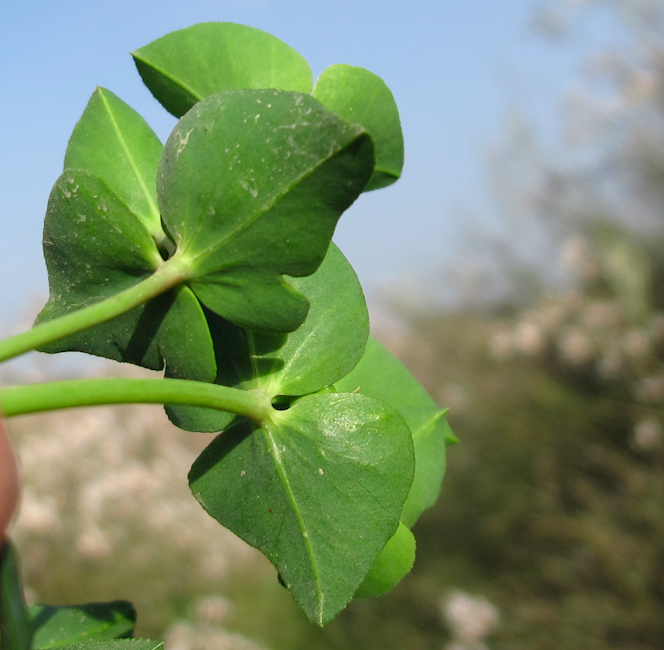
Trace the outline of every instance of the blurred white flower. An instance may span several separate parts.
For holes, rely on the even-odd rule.
[[[448,650],[455,648],[467,650],[484,647],[482,641],[498,626],[500,619],[498,609],[484,597],[475,597],[457,590],[448,595],[442,602],[442,611],[444,619],[452,633],[453,639],[452,643],[448,646]]]
[[[648,417],[637,423],[634,430],[632,443],[635,448],[644,451],[651,451],[659,447],[662,442],[662,438],[664,433],[660,421],[653,417]]]
[[[558,340],[558,348],[562,359],[576,366],[582,365],[590,361],[594,354],[593,344],[590,338],[582,328],[578,327],[570,327],[566,331],[562,332]]]

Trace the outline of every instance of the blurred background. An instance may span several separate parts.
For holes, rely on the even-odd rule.
[[[657,650],[664,647],[664,4],[661,0],[470,1],[453,10],[444,3],[414,2],[395,11],[375,3],[323,2],[313,10],[296,2],[192,3],[192,8],[157,16],[147,25],[136,18],[144,2],[114,3],[109,26],[126,20],[126,34],[109,37],[98,9],[64,1],[64,15],[81,19],[56,31],[42,13],[29,30],[28,11],[0,6],[0,28],[14,44],[2,70],[4,89],[14,88],[0,108],[9,144],[2,153],[2,323],[11,331],[31,316],[24,297],[46,292],[38,247],[41,214],[72,127],[92,89],[65,84],[70,70],[88,70],[126,100],[132,99],[131,67],[106,68],[105,47],[116,57],[174,28],[202,20],[234,20],[272,31],[311,59],[315,74],[337,60],[366,66],[387,79],[402,111],[408,159],[404,179],[390,189],[361,198],[336,239],[356,267],[369,295],[375,334],[417,375],[441,406],[450,406],[450,421],[461,442],[450,449],[442,499],[417,523],[418,557],[413,571],[389,596],[353,603],[326,629],[312,629],[279,584],[268,562],[214,523],[191,499],[184,481],[189,465],[208,439],[172,429],[158,407],[122,407],[18,418],[11,423],[27,482],[15,532],[31,600],[58,603],[124,598],[138,605],[140,634],[166,639],[168,650],[347,650],[486,650]],[[3,368],[3,383],[39,380],[65,372],[132,374],[133,370],[110,365],[64,364],[56,358],[35,356]],[[99,35],[88,60],[72,59],[64,73],[20,39],[80,54],[83,30]],[[28,73],[32,61],[44,76],[49,66],[78,106],[48,96]],[[147,97],[132,102],[164,135],[171,128]]]

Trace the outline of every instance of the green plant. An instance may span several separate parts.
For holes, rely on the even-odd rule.
[[[187,431],[221,432],[194,463],[188,476],[193,494],[210,515],[267,556],[310,620],[323,626],[356,596],[375,596],[392,588],[413,566],[415,544],[410,528],[437,497],[443,475],[446,443],[453,439],[444,414],[403,366],[369,336],[369,321],[362,290],[351,266],[330,240],[338,218],[362,192],[387,186],[399,178],[404,156],[397,106],[383,81],[366,70],[344,65],[328,67],[313,86],[310,68],[301,56],[273,36],[238,24],[208,23],[169,34],[133,53],[139,72],[156,99],[179,120],[163,147],[143,118],[110,91],[98,87],[75,128],[67,148],[64,171],[51,192],[44,227],[44,250],[51,294],[33,329],[0,342],[0,362],[36,348],[49,353],[76,350],[165,372],[164,379],[72,380],[2,389],[0,407],[6,416],[75,406],[139,402],[164,404],[170,420]],[[75,608],[24,607],[13,548],[4,544],[0,605],[0,643],[3,650],[61,647],[157,647],[152,641],[115,639],[132,635],[134,611],[127,603],[89,604]]]

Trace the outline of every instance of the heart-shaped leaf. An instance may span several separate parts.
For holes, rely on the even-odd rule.
[[[156,173],[163,146],[154,132],[140,115],[110,91],[103,88],[97,88],[90,99],[85,111],[76,125],[69,141],[65,158],[65,168],[78,169],[101,178],[135,216],[142,221],[149,233],[156,242],[165,241],[156,196]]]
[[[372,137],[375,149],[375,169],[364,191],[377,189],[390,185],[400,177],[404,161],[404,145],[398,109],[391,91],[381,78],[365,69],[343,64],[329,66],[321,75],[313,91],[313,96],[317,99],[329,110],[348,122],[362,125]]]
[[[192,492],[201,504],[213,517],[266,555],[276,567],[284,583],[311,620],[322,625],[336,615],[350,600],[377,556],[397,527],[402,506],[412,480],[414,460],[410,432],[398,412],[379,402],[359,394],[320,394],[303,397],[285,411],[276,411],[271,419],[260,426],[243,419],[217,437],[195,462],[189,476]]]
[[[78,643],[88,643],[92,641],[105,641],[132,636],[136,620],[136,612],[131,603],[124,601],[115,601],[107,603],[96,603],[59,607],[48,605],[36,605],[29,607],[29,615],[34,632],[32,648],[42,650],[48,650]]]
[[[445,419],[446,410],[438,407],[418,381],[413,376],[393,355],[374,339],[369,339],[364,355],[352,372],[335,384],[336,389],[343,392],[357,391],[391,405],[400,413],[408,424],[413,437],[416,462],[415,474],[408,498],[405,502],[401,520],[410,529],[422,513],[434,504],[439,494],[445,469],[446,445],[456,441]]]
[[[203,23],[170,33],[133,52],[134,61],[144,82],[158,101],[176,117],[181,117],[197,102],[222,90],[270,88],[310,93],[312,85],[312,75],[308,63],[293,49],[274,36],[254,28],[231,23]]]
[[[282,395],[290,398],[315,392],[333,383],[348,373],[362,357],[369,332],[369,317],[363,293],[354,270],[338,248],[332,243],[322,264],[313,275],[301,278],[293,278],[288,281],[311,303],[304,324],[288,335],[262,334],[239,328],[213,314],[208,314],[208,321],[217,353],[218,383],[248,390],[260,390],[271,398]],[[179,427],[196,431],[220,431],[230,424],[231,415],[218,411],[177,406],[172,406],[167,409],[170,417]],[[176,378],[192,378],[185,374],[172,373]]]
[[[309,96],[276,90],[223,91],[204,100],[182,118],[167,141],[158,172],[158,194],[164,225],[176,245],[180,266],[187,269],[189,285],[205,307],[240,326],[261,331],[291,332],[303,322],[308,307],[306,299],[283,280],[282,275],[304,276],[313,273],[323,260],[338,218],[359,195],[373,170],[373,150],[370,138],[362,128],[346,124]]]

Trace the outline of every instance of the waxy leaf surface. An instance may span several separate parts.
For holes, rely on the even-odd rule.
[[[131,603],[124,601],[115,601],[107,603],[94,603],[79,605],[58,607],[49,605],[35,605],[29,607],[29,615],[34,632],[32,647],[36,650],[49,650],[77,643],[88,643],[92,641],[105,641],[132,636],[136,620],[136,612]]]
[[[294,50],[276,37],[257,29],[232,23],[203,23],[170,33],[135,51],[133,57],[143,81],[158,101],[176,117],[181,117],[197,102],[222,90],[253,89],[276,89],[310,93],[312,85],[312,73],[306,60]]]
[[[248,390],[259,389],[271,398],[278,396],[299,396],[315,392],[333,383],[347,374],[362,357],[369,333],[369,317],[363,293],[355,272],[340,250],[332,243],[322,264],[313,275],[301,278],[292,278],[288,281],[309,301],[310,307],[304,323],[295,331],[286,335],[267,335],[240,328],[209,313],[208,320],[217,353],[218,383]],[[231,422],[232,415],[209,409],[193,409],[189,407],[172,406],[168,408],[170,418],[181,428],[198,431],[221,431]],[[179,378],[192,378],[185,374],[172,373]]]
[[[205,307],[240,326],[261,331],[283,332],[295,330],[303,321],[309,308],[306,299],[285,282],[282,275],[303,276],[313,273],[322,261],[339,217],[359,195],[373,170],[373,149],[370,138],[361,127],[346,124],[309,96],[276,90],[223,91],[204,100],[182,118],[167,141],[158,172],[158,196],[165,228],[178,247],[176,255],[188,265],[189,285]]]
[[[159,243],[165,236],[162,229],[156,194],[156,173],[163,146],[154,132],[140,115],[110,91],[103,88],[97,88],[90,99],[85,111],[76,125],[69,141],[65,158],[65,167],[85,171],[103,180],[106,184],[138,219],[142,221],[150,235]]]
[[[265,554],[276,567],[283,581],[310,619],[321,625],[333,618],[350,600],[377,556],[398,526],[400,512],[412,480],[414,460],[410,432],[398,412],[377,401],[359,394],[325,394],[305,397],[260,426],[245,420],[237,422],[216,439],[195,462],[189,475],[192,492],[204,508],[218,521]]]
[[[351,373],[335,384],[336,390],[352,392],[359,389],[360,393],[383,401],[395,408],[403,416],[411,431],[415,449],[416,467],[413,483],[403,510],[401,521],[409,528],[416,522],[422,512],[434,504],[439,494],[445,469],[445,454],[446,444],[456,441],[445,419],[446,410],[439,408],[412,374],[388,351],[374,339],[370,339],[363,357]]]
[[[313,91],[313,96],[317,99],[329,110],[350,123],[361,124],[371,136],[375,147],[375,169],[365,189],[367,191],[381,188],[392,184],[400,177],[404,161],[404,145],[398,109],[391,91],[381,78],[365,69],[343,64],[337,64],[329,67],[321,74]]]

